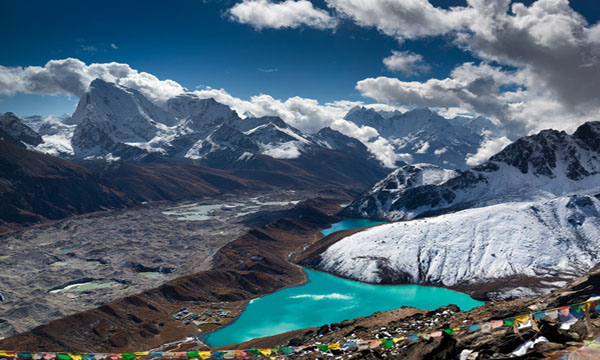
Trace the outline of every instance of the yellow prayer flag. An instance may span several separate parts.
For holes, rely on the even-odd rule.
[[[69,357],[73,360],[82,360],[82,359],[81,355],[77,354],[68,354]]]
[[[530,321],[530,316],[528,315],[520,315],[515,317],[515,321],[520,324],[525,324]]]
[[[259,349],[259,351],[262,355],[267,356],[271,355],[271,349]]]
[[[149,352],[134,352],[134,354],[136,357],[136,358],[141,356],[145,356],[149,355]]]
[[[393,342],[396,343],[405,339],[405,337],[395,337],[394,339],[393,337]]]
[[[202,351],[198,352],[198,353],[201,359],[209,359],[211,356],[211,352],[209,351]]]
[[[341,350],[340,344],[329,344],[329,349],[334,350]]]

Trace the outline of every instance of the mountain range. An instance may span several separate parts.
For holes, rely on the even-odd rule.
[[[358,157],[374,159],[377,155],[369,142],[363,143],[356,139],[328,128],[312,134],[303,133],[276,116],[252,117],[242,118],[231,108],[210,98],[202,99],[192,93],[183,93],[160,104],[153,103],[137,90],[95,79],[81,98],[72,116],[49,117],[31,116],[23,118],[23,122],[40,135],[43,141],[29,144],[41,152],[72,159],[91,159],[152,161],[158,157],[173,159],[191,159],[212,167],[236,167],[256,153],[280,159],[293,159],[325,149],[345,152]],[[377,130],[380,136],[390,143],[400,158],[429,163],[453,169],[467,169],[466,159],[477,151],[484,140],[502,135],[502,127],[483,117],[472,118],[459,116],[448,119],[427,108],[417,109],[403,113],[399,111],[379,111],[357,105],[346,114],[345,119],[359,126],[368,126]],[[398,160],[396,165],[405,164]]]
[[[470,154],[475,154],[485,139],[495,138],[503,135],[503,128],[484,117],[479,116],[474,118],[459,116],[448,119],[427,108],[419,108],[403,113],[398,111],[392,112],[380,111],[370,108],[360,106],[352,108],[346,115],[345,119],[353,122],[359,126],[368,126],[377,130],[379,134],[390,142],[397,154],[407,154],[412,158],[414,163],[428,163],[452,169],[468,169],[467,160]]]
[[[377,163],[374,157],[361,142],[328,128],[323,129],[315,134],[305,134],[286,123],[278,117],[240,118],[235,111],[211,98],[202,99],[188,92],[169,99],[162,107],[155,104],[142,95],[139,91],[96,79],[91,83],[87,92],[82,96],[74,113],[67,119],[42,124],[38,129],[44,136],[44,144],[32,144],[42,151],[73,159],[97,159],[133,161],[152,161],[157,158],[178,159],[189,159],[201,164],[217,168],[244,167],[243,163],[249,161],[258,155],[265,155],[275,159],[297,159],[304,155],[312,156],[322,150],[343,152],[354,157]],[[39,121],[36,117],[29,121]]]

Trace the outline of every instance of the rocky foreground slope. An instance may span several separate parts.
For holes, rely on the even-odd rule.
[[[598,311],[589,310],[589,318],[582,309],[578,314],[577,307],[567,308],[571,315],[553,320],[546,316],[536,321],[536,326],[521,325],[516,333],[513,326],[503,325],[485,332],[482,326],[472,331],[464,326],[475,324],[481,325],[496,320],[512,319],[516,316],[533,314],[542,310],[577,304],[586,301],[600,293],[600,263],[586,274],[570,282],[565,286],[549,294],[534,298],[509,301],[495,300],[467,312],[459,312],[456,305],[429,311],[407,308],[377,313],[371,316],[325,325],[320,328],[301,330],[267,338],[258,339],[233,347],[240,349],[282,347],[322,344],[343,344],[357,341],[409,337],[413,334],[429,334],[449,328],[455,329],[452,335],[444,332],[438,337],[419,337],[417,341],[401,340],[388,349],[381,343],[374,349],[348,351],[330,350],[325,355],[315,347],[292,353],[286,358],[301,359],[314,359],[332,356],[337,359],[468,359],[472,360],[493,359],[558,359],[597,337],[600,332],[600,317]],[[518,355],[512,353],[528,341],[532,346],[522,349]]]

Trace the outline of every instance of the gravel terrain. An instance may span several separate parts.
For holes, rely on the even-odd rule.
[[[280,215],[299,201],[310,197],[309,192],[291,191],[273,191],[268,193],[250,193],[220,196],[192,202],[161,202],[148,204],[129,209],[83,215],[44,225],[32,227],[0,237],[0,301],[0,339],[65,316],[110,302],[116,299],[156,287],[170,280],[211,268],[213,255],[223,246],[234,240],[253,226],[261,226]]]

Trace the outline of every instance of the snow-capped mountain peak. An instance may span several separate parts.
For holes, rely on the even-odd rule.
[[[388,188],[385,192],[381,187],[375,187],[356,200],[345,210],[348,215],[399,220],[440,213],[468,207],[483,206],[490,203],[504,201],[508,197],[532,198],[551,195],[558,196],[583,189],[591,189],[600,187],[600,156],[598,142],[600,138],[600,122],[585,123],[572,135],[553,130],[546,130],[534,135],[519,139],[492,157],[488,162],[463,172],[458,172],[444,182],[435,185],[429,184],[406,189],[397,184],[388,183]],[[373,197],[385,197],[384,207],[374,203]],[[390,188],[395,186],[401,191],[390,193]]]
[[[466,158],[477,151],[486,138],[500,136],[501,132],[491,121],[485,118],[463,118],[447,119],[428,108],[418,108],[402,113],[398,111],[390,112],[383,112],[363,107],[353,107],[344,118],[360,126],[366,125],[372,127],[393,146],[396,153],[409,154],[413,157],[415,163],[431,163],[442,167],[456,169],[467,169]]]
[[[212,98],[200,99],[196,95],[189,93],[183,93],[168,100],[166,106],[168,112],[189,128],[199,131],[206,131],[222,123],[227,123],[239,119],[237,113],[226,105],[219,103]]]

